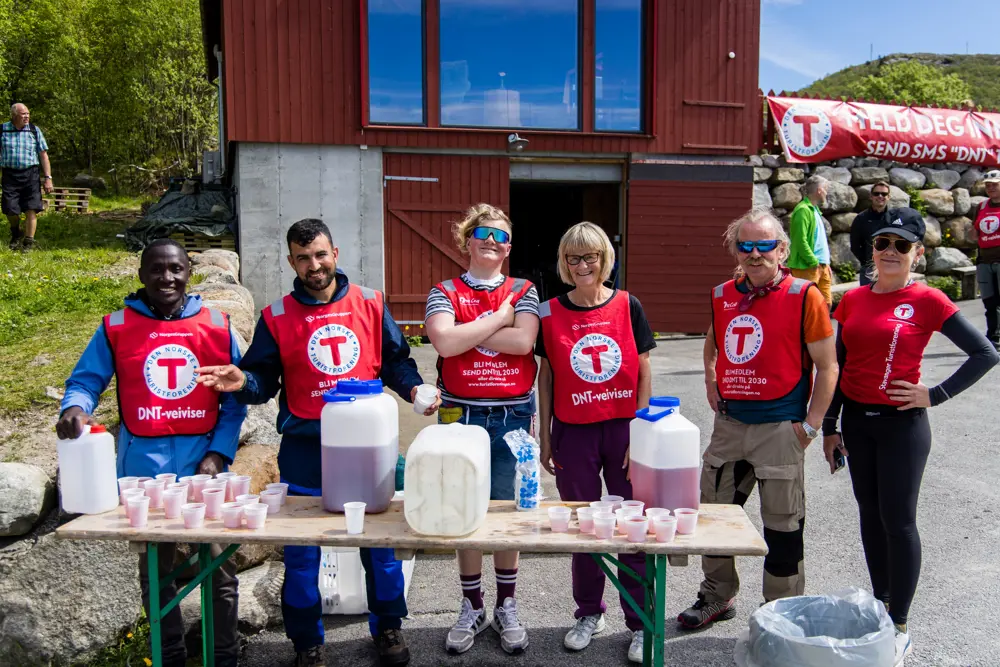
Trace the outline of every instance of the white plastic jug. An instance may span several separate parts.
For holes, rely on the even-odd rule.
[[[87,425],[78,439],[58,440],[57,451],[59,470],[59,486],[62,510],[67,513],[97,514],[115,509],[119,503],[117,483],[115,444],[114,437],[101,425]]]
[[[382,381],[340,380],[334,389],[323,394],[325,403],[321,416],[322,498],[324,508],[331,512],[344,512],[344,503],[359,501],[367,503],[366,513],[377,513],[387,510],[395,490],[395,473],[399,452],[398,408],[395,400],[383,392]]]
[[[699,428],[680,414],[680,399],[673,397],[651,397],[649,408],[640,409],[630,424],[630,470],[634,499],[644,501],[647,507],[660,507],[672,510],[679,508],[698,508],[700,501],[700,477],[701,465]]]
[[[431,425],[421,430],[407,452],[404,476],[404,512],[407,523],[416,532],[424,535],[453,537],[467,535],[478,529],[484,521],[489,507],[491,474],[490,453],[490,439],[486,430],[479,426],[452,423],[445,425]]]

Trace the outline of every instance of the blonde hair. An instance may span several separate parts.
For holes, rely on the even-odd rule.
[[[600,276],[602,283],[609,279],[615,260],[615,250],[609,238],[602,228],[591,222],[584,221],[573,226],[565,232],[560,241],[558,248],[557,262],[559,277],[565,284],[575,286],[572,274],[566,259],[566,254],[577,254],[582,255],[597,251],[600,255]]]
[[[468,242],[473,230],[478,227],[491,222],[505,223],[512,232],[512,224],[509,218],[501,209],[485,203],[478,203],[467,210],[464,218],[453,225],[453,234],[459,249],[463,253],[468,254]]]
[[[777,251],[779,264],[784,264],[790,254],[790,240],[781,223],[776,216],[772,208],[764,206],[758,206],[751,209],[741,216],[730,223],[724,234],[724,242],[731,255],[739,261],[740,255],[737,245],[739,238],[739,232],[744,225],[748,223],[763,221],[768,221],[772,226],[774,238],[780,242]],[[734,274],[738,278],[743,274],[742,268],[739,264]]]

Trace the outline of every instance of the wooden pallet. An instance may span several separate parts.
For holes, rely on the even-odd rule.
[[[91,194],[91,189],[87,188],[69,188],[59,187],[54,189],[52,193],[45,195],[43,202],[43,210],[47,210],[52,207],[55,211],[67,211],[79,213],[85,213],[89,212],[89,201]]]
[[[198,233],[184,232],[176,232],[169,237],[182,245],[188,252],[200,251],[211,249],[222,249],[236,251],[235,238],[232,234],[227,234],[217,237],[213,237]]]

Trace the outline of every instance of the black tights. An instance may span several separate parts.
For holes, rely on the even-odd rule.
[[[890,605],[890,614],[894,623],[905,624],[918,581],[921,563],[921,545],[916,523],[916,509],[920,484],[931,446],[931,434],[926,410],[920,409],[896,412],[890,408],[882,416],[870,416],[864,406],[846,404],[844,410],[842,426],[844,444],[849,453],[849,467],[855,496],[859,506],[861,534],[874,596]]]

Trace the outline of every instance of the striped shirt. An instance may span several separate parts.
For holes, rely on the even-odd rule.
[[[456,315],[450,299],[436,286],[431,288],[427,301],[425,312],[425,321],[435,314],[444,312]],[[538,316],[539,300],[536,288],[532,286],[514,306],[514,314],[531,313]],[[459,278],[473,289],[493,291],[503,284],[506,277],[499,274],[496,278],[487,281],[476,279],[467,272]]]
[[[41,130],[33,125],[29,124],[19,130],[10,122],[5,122],[0,133],[0,168],[17,169],[25,169],[39,165],[39,154],[49,149]]]

